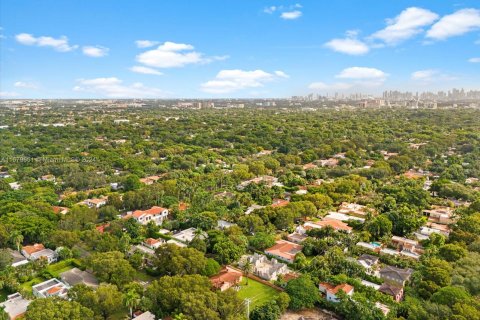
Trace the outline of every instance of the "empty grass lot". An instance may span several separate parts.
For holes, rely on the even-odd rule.
[[[240,284],[240,289],[238,292],[238,296],[242,299],[248,298],[252,301],[250,306],[252,310],[255,306],[259,306],[274,299],[280,292],[270,287],[252,279],[248,279],[248,284],[247,286],[245,277]]]

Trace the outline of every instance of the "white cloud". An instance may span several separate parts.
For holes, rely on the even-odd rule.
[[[136,60],[141,63],[149,67],[164,68],[184,67],[189,64],[194,64],[209,63],[213,61],[226,59],[229,56],[220,56],[206,57],[201,53],[194,51],[194,47],[190,44],[186,44],[170,42],[166,42],[154,49],[149,50],[137,55]]]
[[[143,66],[134,66],[129,69],[133,72],[144,74],[158,75],[162,75],[163,73],[159,71],[152,68],[147,67]]]
[[[433,76],[437,74],[438,72],[438,71],[431,69],[425,69],[427,70],[422,70],[416,71],[411,74],[411,79],[414,80],[419,80],[423,81],[427,80],[431,80]]]
[[[350,34],[350,38],[347,33],[347,38],[339,39],[333,39],[324,45],[334,51],[351,55],[361,55],[369,52],[369,48],[367,44],[357,39],[353,38],[354,35]]]
[[[449,38],[449,37],[461,35],[468,32],[476,30],[480,28],[480,10],[470,8],[468,9],[462,9],[455,12],[449,15],[444,16],[429,29],[426,35],[429,38],[437,40],[441,40]]]
[[[15,92],[0,91],[0,97],[3,98],[12,98],[18,96],[19,94]]]
[[[434,82],[445,81],[455,80],[457,78],[443,73],[438,70],[432,69],[426,69],[424,70],[420,70],[416,71],[411,74],[411,79],[418,82],[426,84]]]
[[[299,18],[302,16],[302,12],[298,10],[293,10],[295,11],[290,11],[282,12],[280,16],[282,19],[289,20],[294,20]]]
[[[476,57],[475,58],[471,58],[467,61],[469,62],[474,63],[480,63],[480,57]]]
[[[201,85],[202,91],[209,93],[217,94],[228,93],[248,88],[256,88],[263,87],[265,83],[272,81],[279,78],[286,78],[289,76],[282,71],[276,71],[273,73],[269,73],[262,70],[245,71],[238,69],[232,70],[222,70],[216,75],[215,79],[206,82]]]
[[[345,79],[339,82],[330,83],[320,82],[313,82],[308,87],[309,89],[321,91],[341,91],[355,88],[360,89],[382,86],[388,76],[388,74],[381,70],[375,68],[363,67],[351,67],[344,69],[334,77],[334,78]]]
[[[142,40],[139,40],[135,41],[137,47],[140,48],[146,48],[154,46],[158,44],[159,43],[158,41]]]
[[[275,12],[278,8],[277,6],[271,6],[264,8],[264,10],[263,11],[268,14],[271,14]]]
[[[84,54],[90,57],[103,57],[107,55],[108,55],[109,50],[110,49],[105,47],[99,46],[84,46],[82,49],[83,54]]]
[[[14,86],[19,88],[36,89],[37,87],[38,86],[33,83],[31,83],[22,81],[18,81],[14,83]]]
[[[387,19],[387,27],[374,33],[370,38],[379,39],[385,42],[385,43],[393,45],[410,38],[423,31],[423,27],[430,25],[438,19],[438,15],[431,11],[416,7],[411,7],[402,11],[399,15],[392,19]]]
[[[122,81],[115,77],[111,77],[107,78],[81,79],[77,80],[78,85],[73,88],[74,91],[81,92],[86,92],[93,93],[110,98],[152,98],[163,97],[165,96],[165,92],[159,89],[144,86],[142,83],[135,83],[131,85],[124,85]]]
[[[375,68],[363,67],[352,67],[344,69],[334,77],[339,78],[350,79],[363,80],[361,79],[370,80],[383,80],[389,75],[381,70]]]
[[[289,74],[288,76],[285,72],[281,71],[277,71],[273,72],[279,77],[284,78],[289,78]]]
[[[329,90],[346,90],[351,88],[355,85],[351,83],[339,82],[329,84],[322,82],[314,82],[309,85],[308,88],[314,90],[328,91]]]
[[[69,45],[67,36],[62,36],[58,39],[48,36],[44,36],[36,37],[30,34],[26,33],[22,33],[15,36],[16,41],[24,45],[34,45],[44,47],[51,47],[56,50],[62,52],[66,52],[74,50],[79,47],[76,45]]]

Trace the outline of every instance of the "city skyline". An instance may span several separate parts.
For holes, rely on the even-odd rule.
[[[334,3],[318,3],[314,1],[267,1],[257,2],[231,1],[226,7],[220,1],[194,2],[178,1],[174,3],[142,1],[128,4],[116,11],[114,1],[57,3],[52,1],[39,2],[23,0],[1,4],[1,61],[0,92],[3,99],[28,98],[227,98],[286,97],[311,93],[323,95],[338,93],[346,95],[359,92],[381,96],[384,91],[446,91],[452,88],[480,89],[480,9],[476,1],[465,1],[460,4],[452,1],[404,1],[393,3],[338,1]]]

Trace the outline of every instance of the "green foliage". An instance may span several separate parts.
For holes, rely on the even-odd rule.
[[[317,287],[310,277],[307,275],[303,275],[299,277],[288,282],[286,288],[286,292],[289,296],[291,300],[290,299],[289,307],[294,310],[297,310],[305,308],[312,308],[319,299],[319,292]]]
[[[31,302],[25,314],[25,320],[49,320],[53,319],[66,320],[89,320],[93,319],[94,315],[93,311],[88,308],[83,306],[77,302],[65,300],[60,298],[46,298],[42,299],[37,299]]]

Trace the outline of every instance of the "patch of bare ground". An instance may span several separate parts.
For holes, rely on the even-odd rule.
[[[282,316],[279,320],[334,320],[341,319],[333,313],[325,310],[317,309],[307,309],[309,310],[295,311],[288,311],[284,314]]]

